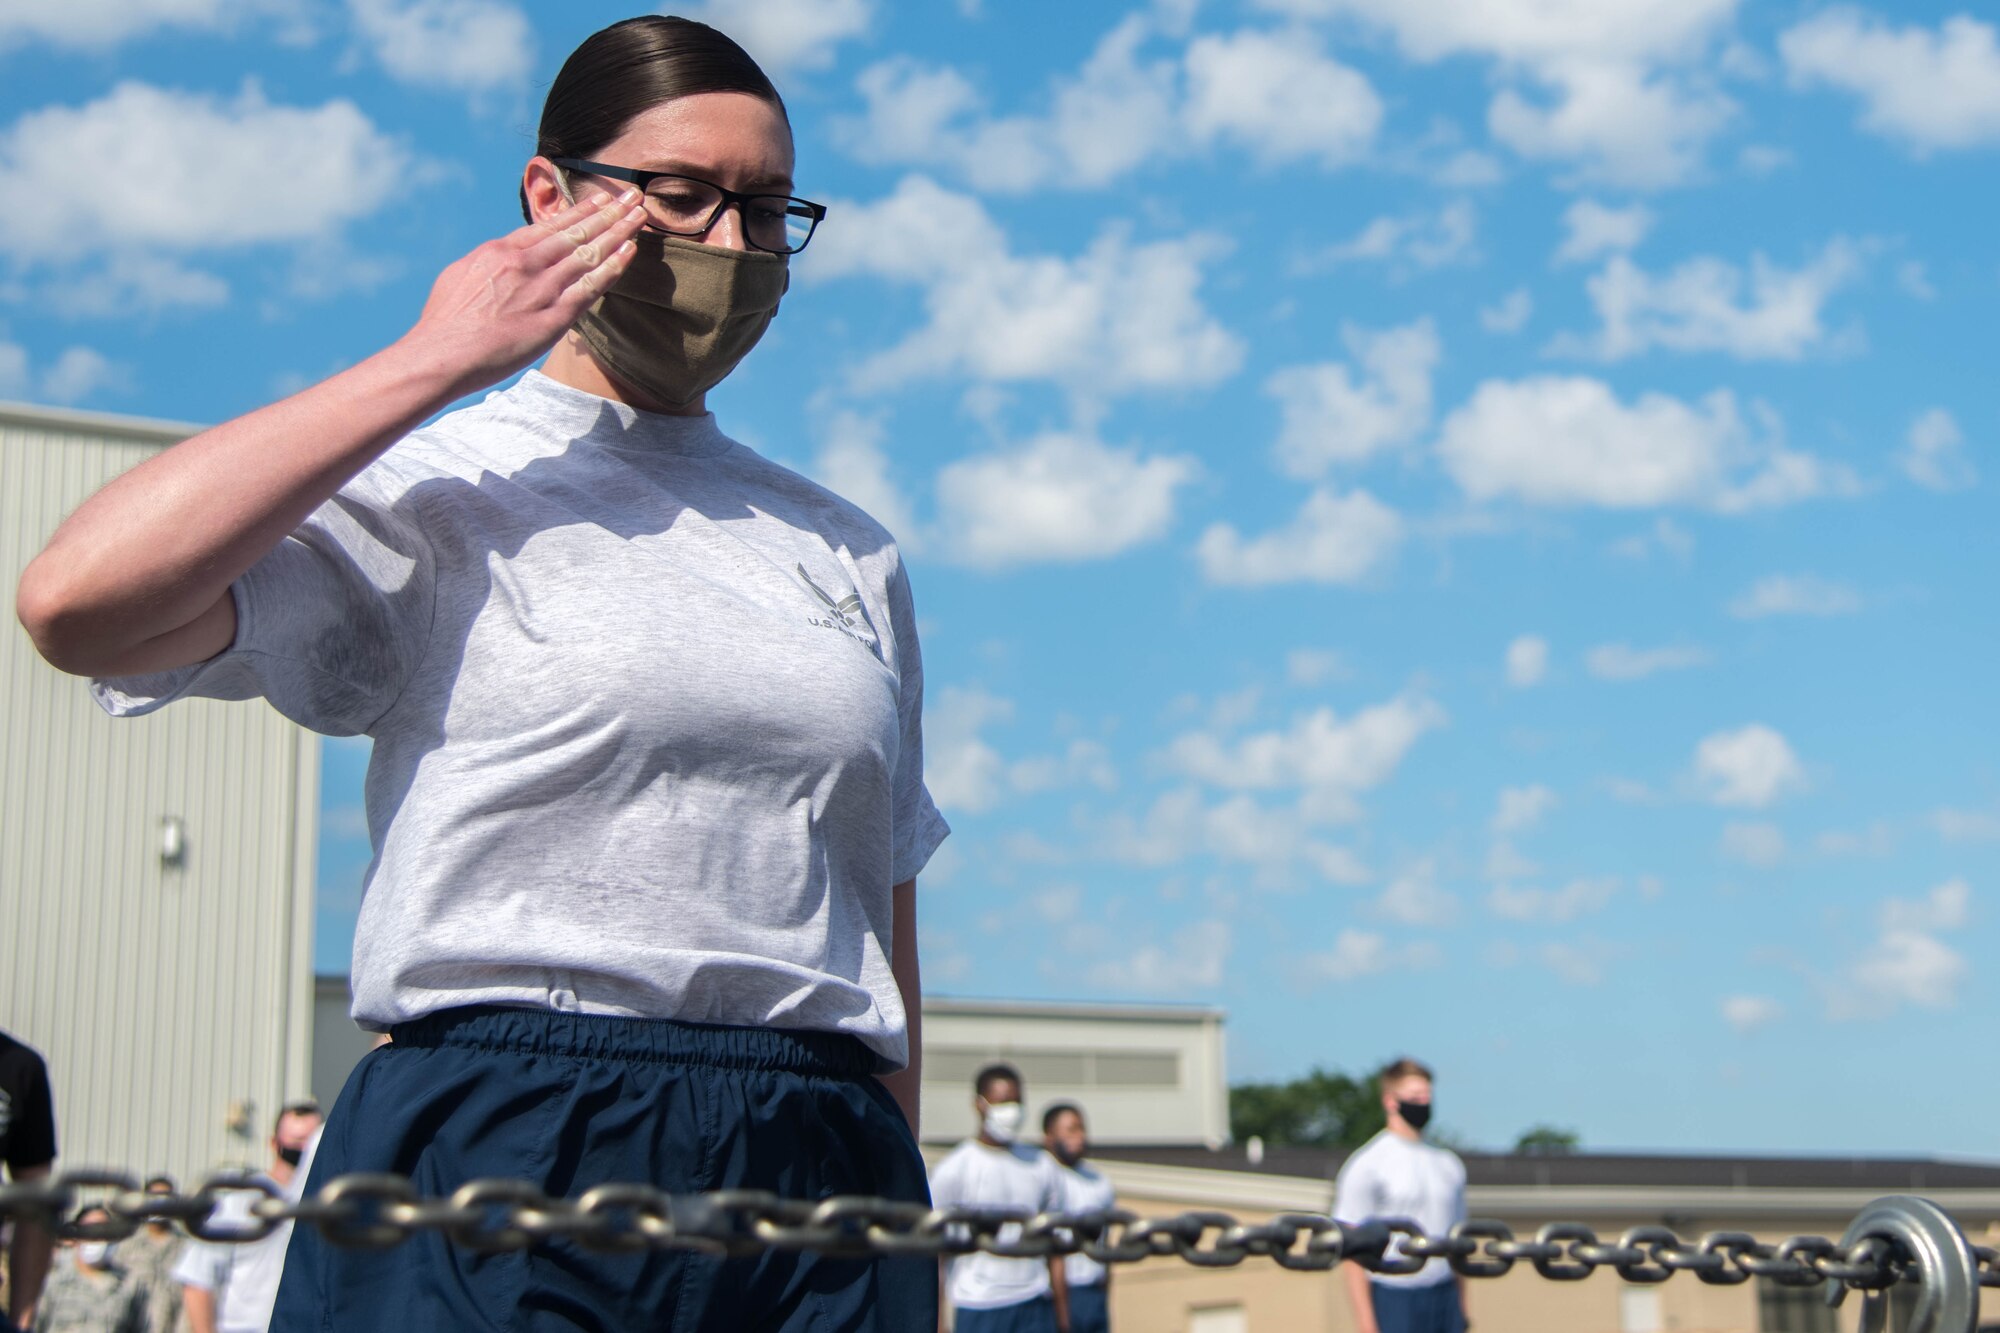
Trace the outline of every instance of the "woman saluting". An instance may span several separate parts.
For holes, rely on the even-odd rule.
[[[947,831],[921,781],[921,673],[909,587],[893,540],[863,512],[723,435],[703,397],[756,344],[823,209],[793,195],[794,144],[778,92],[735,42],[698,22],[642,17],[597,32],[569,58],[551,88],[521,193],[530,224],[447,267],[413,329],[391,346],[308,391],[192,437],[113,482],[68,519],[22,578],[19,614],[49,661],[85,675],[109,712],[135,716],[182,697],[264,698],[303,726],[374,738],[366,799],[375,854],[357,927],[352,971],[356,1019],[395,1038],[357,1067],[329,1120],[312,1175],[394,1170],[434,1194],[481,1176],[522,1176],[554,1196],[626,1179],[678,1192],[743,1186],[809,1199],[837,1193],[926,1198],[914,1137],[918,1002],[913,879]],[[935,1326],[934,1264],[778,1254],[727,1262],[686,1254],[607,1256],[562,1243],[481,1256],[430,1235],[383,1252],[340,1251],[302,1227],[291,1244],[274,1329],[915,1329]],[[510,376],[547,352],[539,371],[416,430],[450,402]]]

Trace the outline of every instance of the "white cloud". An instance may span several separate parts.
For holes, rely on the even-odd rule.
[[[1794,85],[1834,87],[1858,96],[1864,104],[1860,124],[1869,131],[1901,141],[1916,151],[1973,147],[2000,140],[2000,42],[1992,25],[1963,14],[1948,18],[1935,30],[1919,26],[1896,28],[1878,17],[1845,5],[1822,11],[1787,30],[1779,37],[1779,49]]]
[[[1587,877],[1573,880],[1559,889],[1554,890],[1498,884],[1488,893],[1488,908],[1497,916],[1511,920],[1548,924],[1562,924],[1603,910],[1618,891],[1619,880],[1607,877]]]
[[[1443,422],[1437,448],[1447,470],[1467,496],[1479,502],[1510,497],[1535,505],[1634,508],[1689,504],[1729,513],[1780,505],[1820,495],[1851,494],[1859,485],[1848,469],[1782,448],[1766,415],[1766,438],[1758,438],[1741,418],[1734,395],[1720,389],[1693,405],[1662,393],[1645,393],[1628,408],[1601,379],[1575,376],[1536,376],[1518,380],[1487,380]]]
[[[1707,664],[1712,658],[1707,650],[1690,645],[1664,646],[1648,649],[1639,649],[1623,643],[1610,643],[1590,648],[1585,657],[1586,670],[1597,679],[1623,681],[1641,679],[1663,671],[1680,670]]]
[[[1295,267],[1302,273],[1310,273],[1348,263],[1385,262],[1399,269],[1429,270],[1470,261],[1476,257],[1477,212],[1469,201],[1461,199],[1443,205],[1438,211],[1378,216],[1348,241],[1335,243],[1301,259]]]
[[[1925,264],[1921,260],[1907,259],[1897,265],[1895,276],[1898,289],[1915,300],[1931,301],[1936,299],[1938,293],[1928,276]]]
[[[295,13],[300,6],[288,0],[62,0],[0,0],[0,50],[34,40],[62,47],[102,50],[161,29],[177,28],[198,31],[228,31],[250,17]]]
[[[745,48],[775,78],[795,71],[826,68],[832,64],[839,44],[867,33],[875,11],[873,0],[683,0],[673,7],[674,12],[719,27]]]
[[[1788,741],[1778,731],[1763,724],[1750,724],[1735,730],[1713,733],[1698,743],[1694,762],[1696,778],[1710,800],[1719,805],[1760,810],[1805,784],[1805,771]]]
[[[1281,402],[1282,422],[1276,453],[1280,468],[1289,475],[1307,479],[1322,477],[1335,465],[1363,463],[1381,451],[1409,442],[1429,424],[1432,407],[1432,376],[1441,355],[1441,343],[1429,318],[1376,332],[1345,324],[1341,336],[1361,374],[1357,376],[1346,363],[1330,362],[1287,367],[1271,375],[1264,388]]]
[[[0,236],[0,250],[22,261],[64,261],[120,251],[187,253],[324,240],[355,219],[374,213],[407,186],[417,162],[399,141],[383,133],[351,102],[337,99],[317,107],[275,106],[251,83],[232,100],[126,81],[99,99],[80,106],[51,106],[27,113],[0,134],[0,195],[36,199],[34,209],[17,210]],[[143,163],[146,188],[136,191],[106,190],[102,162]],[[222,182],[284,181],[284,189],[217,189]]]
[[[1122,992],[1179,997],[1188,991],[1213,989],[1221,984],[1230,951],[1231,930],[1228,921],[1212,918],[1177,929],[1168,945],[1144,944],[1126,957],[1104,960],[1092,966],[1086,975],[1095,986]]]
[[[2000,841],[2000,808],[1986,810],[1964,809],[1945,807],[1932,812],[1927,820],[1939,836],[1947,841],[1961,842]]]
[[[834,134],[850,153],[865,162],[928,167],[950,171],[980,189],[1012,193],[1061,188],[1095,188],[1111,183],[1150,158],[1178,147],[1178,74],[1171,61],[1141,61],[1138,50],[1152,30],[1144,16],[1133,16],[1107,34],[1077,73],[1061,78],[1037,101],[1048,109],[1041,114],[995,117],[984,114],[979,90],[958,70],[899,56],[871,65],[856,82],[867,109],[861,117],[835,122]]]
[[[823,444],[815,456],[812,474],[822,484],[863,509],[897,537],[901,548],[910,551],[922,550],[923,539],[908,498],[890,475],[889,462],[883,443],[885,428],[882,418],[847,410],[835,410],[827,425]]]
[[[1765,996],[1740,994],[1725,997],[1720,1005],[1720,1012],[1725,1022],[1740,1033],[1748,1033],[1769,1025],[1783,1016],[1783,1007],[1776,1000]]]
[[[1310,159],[1331,170],[1357,160],[1367,153],[1384,118],[1383,104],[1364,75],[1322,54],[1317,41],[1304,32],[1244,32],[1204,36],[1191,42],[1186,53],[1187,86],[1186,123],[1197,141],[1241,147],[1266,166]]]
[[[1555,62],[1541,70],[1542,95],[1534,101],[1511,88],[1500,90],[1489,107],[1488,126],[1494,136],[1525,157],[1575,164],[1579,179],[1640,190],[1682,183],[1698,172],[1704,147],[1734,116],[1735,104],[1714,89],[1626,61],[1593,59]]]
[[[1491,307],[1483,307],[1478,311],[1481,326],[1489,332],[1507,334],[1519,332],[1528,322],[1532,316],[1534,305],[1530,292],[1524,287],[1512,291]]]
[[[134,314],[154,315],[173,309],[213,308],[225,304],[231,295],[228,283],[218,276],[162,255],[122,251],[107,256],[102,268],[50,282],[38,299],[56,312],[71,318],[129,317]]]
[[[1168,746],[1167,759],[1172,769],[1214,787],[1239,791],[1301,788],[1319,798],[1328,813],[1352,812],[1354,795],[1383,784],[1394,772],[1419,737],[1446,724],[1444,709],[1421,695],[1407,694],[1365,708],[1344,720],[1326,706],[1296,717],[1288,729],[1264,731],[1233,741],[1204,730],[1182,733]]]
[[[1117,448],[1083,433],[1054,431],[1000,450],[956,460],[937,475],[938,542],[952,559],[979,568],[995,569],[1037,563],[1060,563],[1108,557],[1162,537],[1172,522],[1176,491],[1198,472],[1193,458],[1176,455],[1143,455],[1135,448]]]
[[[1005,795],[1006,761],[980,734],[988,725],[1012,719],[1013,704],[977,688],[948,686],[939,691],[925,711],[925,782],[937,804],[948,811],[977,814],[993,808]]]
[[[1891,932],[1904,931],[1938,932],[1959,929],[1966,925],[1970,916],[1971,888],[1963,878],[1955,877],[1938,885],[1922,898],[1916,900],[1890,899],[1882,906],[1881,921],[1884,929]]]
[[[1458,915],[1459,901],[1455,896],[1436,885],[1436,864],[1426,859],[1391,881],[1371,905],[1376,916],[1411,926],[1438,926],[1448,924]]]
[[[1572,985],[1595,986],[1604,981],[1605,967],[1614,952],[1610,948],[1593,941],[1574,943],[1552,942],[1542,945],[1533,956],[1539,964],[1560,979]]]
[[[1637,247],[1653,226],[1655,216],[1651,209],[1638,203],[1622,209],[1607,206],[1588,198],[1575,201],[1564,213],[1565,237],[1555,256],[1555,263],[1563,264],[1592,262],[1607,255],[1627,252]]]
[[[358,33],[377,62],[396,80],[410,85],[474,94],[525,87],[534,68],[535,54],[532,26],[523,10],[504,0],[347,0]]]
[[[1694,536],[1669,518],[1663,516],[1656,519],[1648,531],[1618,540],[1611,548],[1615,554],[1632,559],[1646,559],[1656,550],[1663,552],[1684,563],[1691,559],[1695,545]]]
[[[1943,492],[1965,489],[1976,483],[1977,472],[1963,447],[1963,435],[1953,415],[1942,408],[1932,408],[1918,416],[1909,427],[1905,447],[1896,460],[1910,480],[1928,489]]]
[[[1680,352],[1719,352],[1744,360],[1796,360],[1828,343],[1821,311],[1834,294],[1861,272],[1861,250],[1852,243],[1836,237],[1817,256],[1795,270],[1773,265],[1761,254],[1753,256],[1747,278],[1742,268],[1715,257],[1698,257],[1682,263],[1663,276],[1653,276],[1622,255],[1616,255],[1585,284],[1602,326],[1591,334],[1562,333],[1549,344],[1548,352],[1609,361],[1623,360],[1657,348]]]
[[[38,369],[24,347],[0,337],[0,396],[31,398],[45,403],[70,404],[86,400],[104,389],[124,387],[128,380],[127,370],[90,346],[70,346],[57,355],[53,362]]]
[[[1332,169],[1359,159],[1369,151],[1384,115],[1381,101],[1363,75],[1325,55],[1311,33],[1246,31],[1197,37],[1175,56],[1145,56],[1146,43],[1177,26],[1143,13],[1129,16],[1104,36],[1079,70],[1055,79],[1027,114],[992,115],[973,82],[956,69],[899,57],[873,64],[856,82],[866,108],[861,116],[836,123],[835,136],[861,161],[947,170],[983,190],[1013,193],[1109,185],[1151,159],[1183,155],[1195,146],[1237,149],[1264,166],[1310,160]]]
[[[1343,654],[1331,649],[1299,648],[1288,651],[1286,657],[1286,675],[1289,682],[1296,685],[1312,687],[1346,677],[1350,672]]]
[[[1776,825],[1766,822],[1730,822],[1724,826],[1721,841],[1721,852],[1726,858],[1756,867],[1767,868],[1782,862],[1788,849],[1784,832]]]
[[[1549,647],[1546,639],[1533,635],[1521,635],[1509,643],[1504,656],[1505,673],[1509,685],[1519,688],[1530,687],[1540,683],[1545,677],[1549,659]]]
[[[1088,785],[1102,791],[1114,790],[1118,784],[1117,770],[1105,746],[1093,740],[1079,738],[1073,740],[1058,754],[1032,757],[1017,761],[1008,768],[1009,781],[1014,790],[1026,793],[1083,785]]]
[[[1943,1010],[1955,1006],[1958,987],[1970,970],[1964,957],[1931,934],[1916,930],[1890,928],[1848,968],[1840,993],[1833,997],[1832,1017],[1849,1018],[1879,1015],[1906,1004]]]
[[[1831,616],[1851,614],[1860,610],[1863,604],[1861,596],[1848,586],[1811,575],[1775,574],[1763,577],[1729,603],[1729,614],[1738,619],[1759,619],[1779,615]]]
[[[1388,29],[1411,58],[1427,62],[1467,54],[1492,58],[1501,65],[1503,83],[1489,107],[1489,129],[1525,156],[1573,163],[1583,177],[1641,186],[1673,183],[1695,172],[1703,145],[1729,118],[1733,105],[1702,81],[1695,64],[1734,14],[1738,0],[1485,0],[1261,0],[1265,9],[1305,16],[1351,15]],[[1524,86],[1554,105],[1523,97]]]
[[[1531,785],[1504,788],[1499,794],[1494,815],[1489,822],[1489,827],[1495,834],[1505,834],[1531,828],[1560,803],[1555,791],[1542,784]]]
[[[1498,839],[1491,845],[1483,863],[1483,872],[1486,878],[1496,883],[1504,883],[1532,877],[1540,874],[1541,866],[1523,855],[1506,839]]]
[[[1292,582],[1351,584],[1363,580],[1380,567],[1399,546],[1405,530],[1401,516],[1363,489],[1343,495],[1329,486],[1315,490],[1289,525],[1246,540],[1231,523],[1210,525],[1198,541],[1196,551],[1206,581],[1216,585],[1253,587]]]
[[[842,227],[828,235],[806,272],[815,281],[859,274],[922,286],[929,321],[902,343],[863,362],[855,383],[862,389],[889,388],[922,377],[958,374],[986,383],[1048,381],[1093,400],[1140,391],[1177,391],[1213,385],[1234,373],[1244,358],[1244,343],[1210,315],[1197,294],[1207,266],[1228,248],[1218,237],[1200,236],[1153,242],[1135,242],[1121,222],[1109,225],[1078,257],[1017,256],[982,204],[921,177],[910,177],[877,204],[841,203]]]
[[[1344,982],[1392,971],[1423,969],[1438,966],[1442,956],[1434,944],[1423,940],[1394,946],[1381,934],[1348,928],[1340,931],[1330,950],[1309,955],[1303,961],[1305,973],[1316,979]]]
[[[1077,917],[1083,895],[1081,887],[1072,884],[1053,886],[1029,897],[1029,907],[1044,921],[1054,926],[1072,921]]]

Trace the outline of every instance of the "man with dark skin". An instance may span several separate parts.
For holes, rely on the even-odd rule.
[[[12,1183],[27,1183],[48,1178],[56,1155],[56,1129],[46,1064],[37,1052],[0,1031],[0,1161]],[[8,1251],[8,1283],[0,1292],[0,1327],[23,1330],[31,1326],[50,1265],[54,1237],[47,1228],[22,1218],[13,1225]]]
[[[1011,1065],[997,1064],[981,1069],[974,1081],[973,1107],[979,1128],[974,1137],[961,1143],[930,1173],[934,1207],[961,1205],[1018,1208],[1032,1215],[1061,1208],[1064,1197],[1055,1161],[1039,1148],[1019,1142],[1025,1116],[1021,1075]],[[1060,1260],[1039,1261],[978,1253],[953,1259],[943,1270],[947,1296],[955,1312],[955,1333],[1068,1333],[1068,1312],[1055,1276]]]
[[[1084,1161],[1089,1145],[1082,1109],[1072,1103],[1058,1102],[1048,1107],[1043,1114],[1044,1147],[1058,1165],[1058,1174],[1064,1185],[1064,1212],[1091,1213],[1113,1208],[1116,1199],[1109,1181]],[[1065,1333],[1109,1333],[1109,1267],[1078,1253],[1052,1265],[1055,1295]]]

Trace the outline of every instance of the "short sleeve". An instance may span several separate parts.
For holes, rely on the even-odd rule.
[[[0,1116],[0,1148],[4,1148],[5,1165],[12,1174],[49,1165],[57,1155],[56,1131],[50,1086],[44,1062],[23,1046],[15,1051],[4,1087],[0,1087],[0,1096],[5,1102],[5,1114]]]
[[[435,562],[414,510],[419,497],[399,483],[386,457],[358,476],[232,585],[238,627],[232,647],[206,662],[165,672],[94,680],[93,695],[114,716],[144,715],[180,698],[266,699],[287,718],[326,735],[364,733],[396,700],[427,646],[435,594]]]
[[[937,809],[924,781],[922,724],[923,672],[913,599],[903,565],[898,560],[888,585],[890,615],[898,649],[900,742],[893,780],[892,885],[913,881],[951,830]]]
[[[212,1292],[220,1289],[225,1281],[229,1264],[229,1256],[225,1244],[195,1240],[191,1240],[183,1250],[172,1271],[172,1280],[176,1283]]]
[[[961,1179],[963,1158],[955,1153],[947,1156],[931,1173],[929,1182],[933,1208],[942,1208],[963,1202],[962,1195],[963,1188]]]
[[[1357,1225],[1378,1213],[1375,1205],[1372,1173],[1365,1158],[1358,1152],[1345,1163],[1336,1180],[1333,1215],[1336,1220]]]

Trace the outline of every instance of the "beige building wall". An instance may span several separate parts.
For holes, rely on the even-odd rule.
[[[1032,1126],[1038,1128],[1041,1109],[1056,1101],[1073,1101],[1085,1109],[1093,1139],[1106,1144],[1222,1144],[1229,1136],[1222,1011],[1195,1007],[930,999],[923,1004],[923,1070],[920,1117],[925,1141],[952,1142],[974,1131],[971,1081],[979,1068],[996,1060],[1014,1064],[1022,1073]]]
[[[192,1176],[226,1162],[263,1162],[270,1120],[285,1099],[309,1092],[312,1003],[311,936],[319,760],[317,739],[261,705],[187,701],[144,719],[113,722],[95,706],[83,683],[44,664],[14,618],[14,593],[21,571],[61,518],[99,486],[194,428],[0,403],[0,579],[7,607],[0,633],[0,1005],[0,1026],[45,1054],[55,1089],[62,1166],[103,1165]],[[177,821],[182,850],[178,864],[165,854],[168,821]]]
[[[1234,1268],[1200,1269],[1176,1259],[1156,1259],[1118,1268],[1112,1282],[1112,1327],[1120,1333],[1202,1333],[1231,1326],[1249,1333],[1352,1333],[1355,1327],[1340,1273],[1296,1273],[1255,1257]],[[1504,1278],[1468,1282],[1469,1311],[1476,1333],[1759,1333],[1757,1285],[1710,1286],[1685,1273],[1657,1286],[1637,1287],[1604,1270],[1580,1282],[1549,1282],[1524,1263]],[[1550,1220],[1581,1221],[1609,1240],[1634,1225],[1659,1225],[1667,1215],[1678,1234],[1691,1238],[1709,1230],[1743,1230],[1773,1244],[1797,1233],[1839,1237],[1873,1194],[1843,1190],[1729,1192],[1560,1189],[1474,1189],[1467,1191],[1470,1214],[1503,1220],[1525,1238]],[[1224,1211],[1245,1222],[1263,1222],[1283,1211],[1326,1212],[1331,1205],[1329,1181],[1102,1161],[1097,1163],[1118,1189],[1118,1205],[1148,1218],[1196,1210]],[[2000,1191],[1936,1191],[1928,1196],[1952,1213],[1976,1245],[2000,1241]],[[1860,1300],[1851,1295],[1837,1318],[1842,1333],[1858,1330]]]

